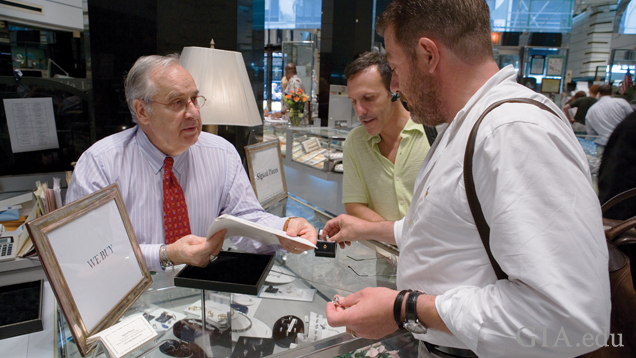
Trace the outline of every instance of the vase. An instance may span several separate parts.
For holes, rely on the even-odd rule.
[[[292,127],[296,127],[300,126],[302,121],[303,115],[303,111],[290,109],[289,114],[289,123]]]

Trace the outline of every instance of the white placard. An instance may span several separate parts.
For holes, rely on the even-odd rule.
[[[52,98],[46,98],[3,99],[7,121],[11,145],[13,153],[16,153],[59,148],[53,106]]]
[[[48,236],[61,270],[68,285],[87,330],[90,332],[109,311],[138,284],[142,277],[134,251],[115,200],[113,200],[75,219],[72,225],[64,225],[49,232]],[[77,240],[82,237],[86,239]]]
[[[271,148],[255,153],[252,160],[256,190],[259,202],[264,202],[284,191],[279,161],[278,150],[275,146]]]
[[[121,357],[131,352],[151,340],[158,335],[142,315],[137,315],[100,332],[100,333],[89,338],[90,343],[100,339],[112,357]]]

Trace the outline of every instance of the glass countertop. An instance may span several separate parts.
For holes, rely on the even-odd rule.
[[[367,287],[381,286],[395,288],[396,265],[393,255],[383,255],[371,245],[355,242],[350,246],[337,250],[335,258],[318,257],[311,251],[296,255],[280,252],[275,255],[273,268],[258,296],[209,291],[174,286],[173,279],[177,272],[169,270],[153,275],[153,284],[131,307],[123,317],[143,314],[159,335],[153,340],[128,356],[168,357],[170,344],[181,350],[180,344],[193,344],[204,348],[191,349],[196,357],[198,352],[206,356],[223,357],[260,357],[295,354],[296,351],[311,351],[324,342],[347,342],[356,340],[345,333],[344,327],[330,327],[326,321],[325,311],[327,303],[336,295],[346,296]],[[290,196],[266,210],[278,216],[295,216],[305,218],[319,231],[332,215],[299,199]],[[81,357],[59,307],[56,311],[56,357]],[[209,328],[204,336],[209,336],[209,344],[200,331],[202,321],[199,307],[205,296],[205,311],[214,311],[208,318]],[[199,332],[189,336],[180,335],[186,321],[193,325],[198,324]],[[230,327],[219,326],[217,318],[222,313],[232,317]],[[293,333],[293,329],[300,331],[302,326],[302,333],[290,339],[287,330]],[[362,339],[351,349],[357,349],[370,342]],[[160,323],[161,317],[170,319]],[[293,339],[297,345],[290,344]]]

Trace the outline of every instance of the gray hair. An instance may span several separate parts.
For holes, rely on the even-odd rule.
[[[158,68],[165,69],[175,65],[179,65],[179,54],[174,53],[166,56],[155,55],[143,56],[136,61],[126,76],[124,83],[126,99],[133,122],[137,123],[137,118],[133,103],[136,98],[147,104],[151,102],[158,90],[154,83],[150,78],[150,74],[153,70]],[[151,107],[148,107],[149,112],[152,112]]]

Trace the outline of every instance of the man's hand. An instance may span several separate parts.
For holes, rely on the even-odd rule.
[[[329,241],[333,241],[338,242],[341,248],[353,241],[372,240],[376,240],[391,244],[395,244],[395,240],[393,232],[393,222],[388,221],[372,222],[360,219],[346,214],[343,214],[327,222],[323,230],[323,235],[329,236]]]
[[[297,217],[290,220],[287,229],[286,234],[293,237],[297,237],[298,236],[309,241],[315,245],[317,242],[317,233],[314,227],[308,223],[305,219]],[[313,247],[304,245],[299,243],[282,237],[278,237],[281,244],[288,252],[298,254],[308,250],[313,249]]]
[[[282,118],[283,113],[281,112],[272,112],[274,113],[270,113],[270,117],[275,118]]]
[[[326,313],[329,325],[335,327],[346,326],[349,334],[354,330],[355,336],[373,339],[378,339],[387,335],[397,330],[398,328],[393,315],[393,306],[398,292],[387,288],[366,288],[362,290],[345,297],[341,297],[337,306],[330,302],[327,304]]]
[[[193,235],[187,235],[166,247],[167,253],[170,259],[175,265],[184,264],[201,267],[206,267],[210,262],[210,255],[218,255],[222,247],[227,230],[224,229],[214,234],[208,241],[206,238]]]

